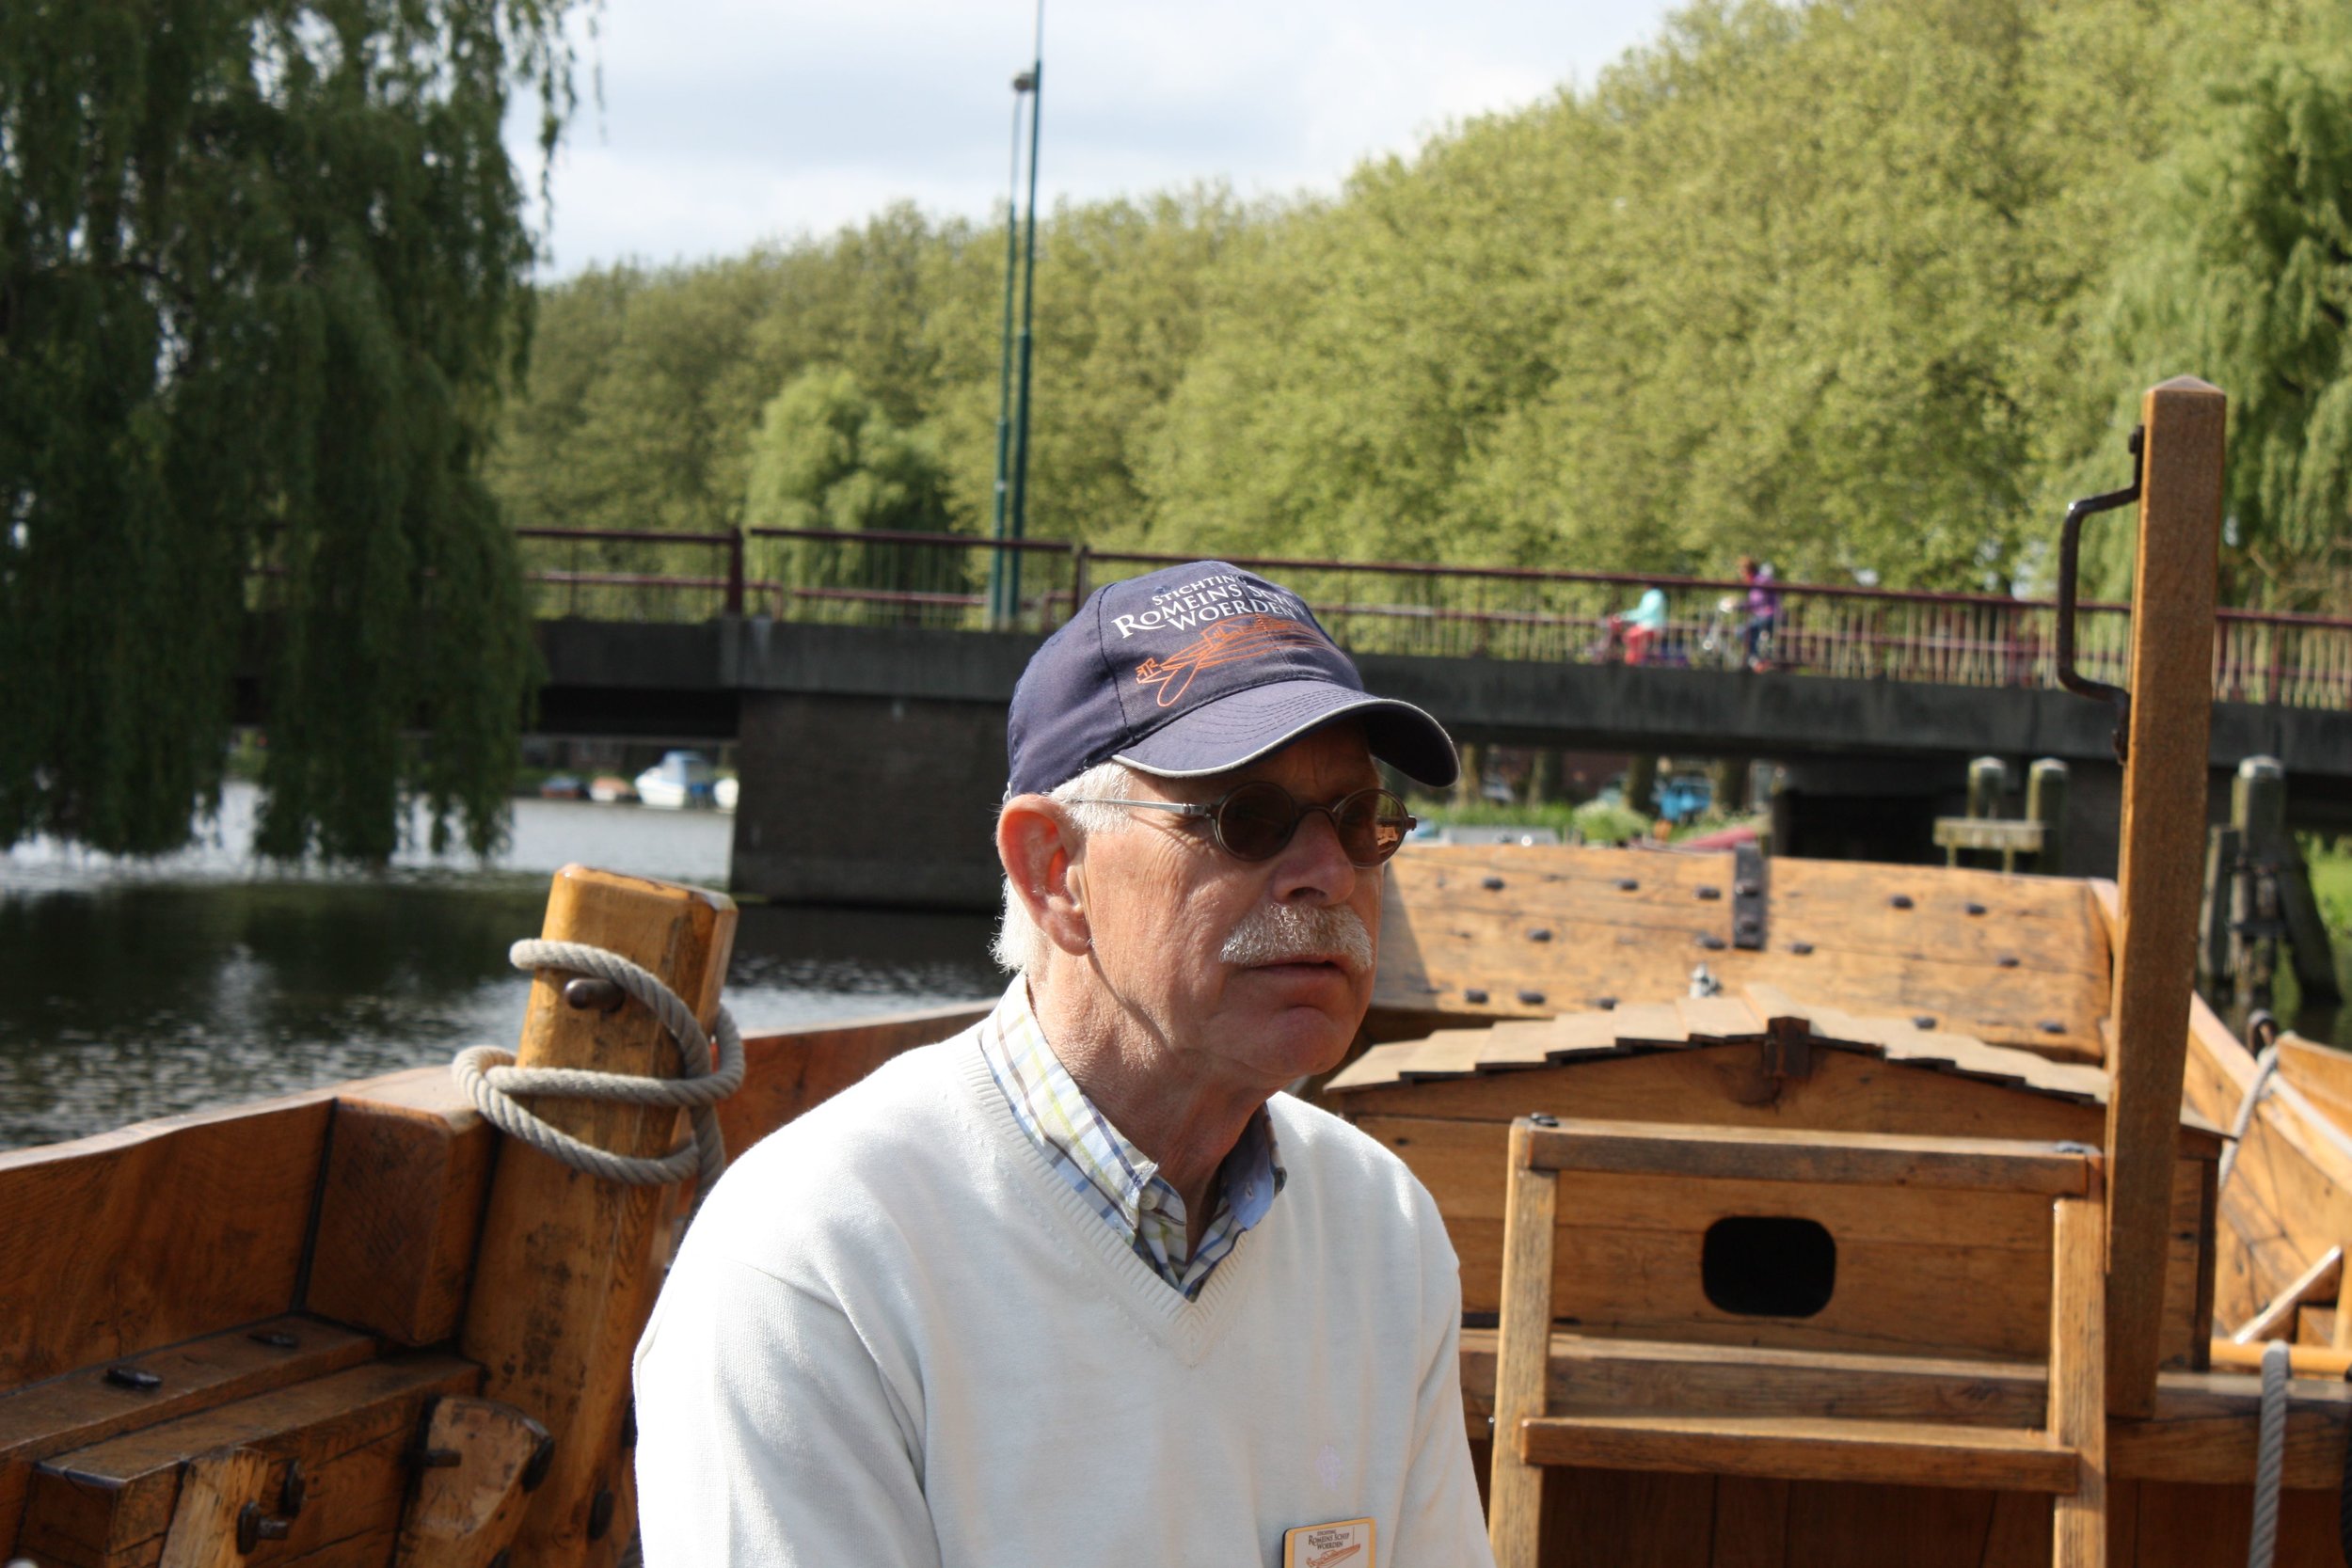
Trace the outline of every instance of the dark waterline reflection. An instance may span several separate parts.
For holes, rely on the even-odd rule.
[[[77,888],[0,886],[0,1148],[80,1136],[136,1120],[446,1060],[466,1043],[514,1043],[528,985],[504,960],[510,942],[537,931],[548,887],[545,876],[496,873],[342,880],[113,882]],[[990,925],[983,917],[751,906],[743,909],[726,998],[746,1032],[990,995],[1002,984],[984,955]]]

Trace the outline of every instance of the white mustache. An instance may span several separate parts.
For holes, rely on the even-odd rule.
[[[1235,926],[1219,953],[1224,962],[1244,967],[1304,960],[1335,960],[1355,974],[1368,972],[1374,965],[1373,942],[1365,925],[1356,911],[1344,906],[1304,907],[1271,903],[1255,907]]]

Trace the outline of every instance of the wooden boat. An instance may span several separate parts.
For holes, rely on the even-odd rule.
[[[2207,688],[2140,647],[2121,885],[1951,869],[1541,847],[1408,847],[1392,864],[1367,1048],[1311,1095],[1397,1151],[1434,1192],[1463,1263],[1465,1415],[1503,1564],[2234,1564],[2266,1515],[2277,1563],[2337,1561],[2351,1410],[2352,1313],[2336,1309],[2352,1195],[2352,1062],[2290,1038],[2258,1060],[2186,990],[2204,742],[2183,694]],[[627,1360],[688,1207],[681,1187],[627,1187],[574,1170],[486,1124],[440,1067],[0,1156],[0,1544],[37,1565],[615,1563],[633,1535]],[[734,910],[719,895],[573,867],[555,878],[543,935],[629,957],[709,1022],[731,947]],[[970,1023],[980,1005],[747,1040],[743,1086],[717,1109],[728,1148],[739,1150],[895,1054]],[[678,1048],[651,1012],[552,966],[533,974],[521,1063],[670,1076]],[[671,1148],[676,1111],[560,1101],[539,1107],[551,1125],[625,1155]],[[2169,425],[2151,419],[2150,509],[2177,488]],[[2249,1369],[2272,1341],[2296,1375],[2265,1380]],[[2258,1480],[2267,1404],[2277,1486]]]

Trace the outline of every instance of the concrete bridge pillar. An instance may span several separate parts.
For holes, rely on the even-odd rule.
[[[1006,779],[1005,705],[1001,702],[748,690],[741,698],[738,755],[742,788],[734,826],[732,884],[735,892],[784,902],[977,911],[995,908],[1002,879],[993,847],[993,823]]]

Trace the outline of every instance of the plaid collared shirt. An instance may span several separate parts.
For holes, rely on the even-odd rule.
[[[1213,1191],[1214,1211],[1198,1249],[1186,1256],[1188,1225],[1184,1199],[1152,1162],[1122,1135],[1091,1103],[1052,1051],[1029,1006],[1025,980],[1017,977],[977,1033],[982,1054],[1022,1128],[1059,1174],[1162,1279],[1192,1299],[1242,1235],[1263,1219],[1286,1179],[1276,1149],[1269,1115],[1261,1106],[1220,1167]]]

